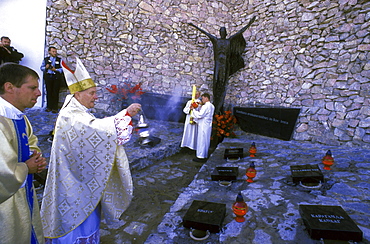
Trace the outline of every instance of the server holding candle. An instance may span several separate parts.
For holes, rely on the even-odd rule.
[[[192,91],[192,99],[188,101],[186,105],[183,110],[183,111],[186,115],[186,119],[185,120],[183,136],[181,144],[181,147],[185,147],[189,148],[193,150],[196,150],[197,142],[198,126],[197,126],[193,116],[192,115],[192,110],[191,108],[197,107],[200,102],[199,98],[200,94],[200,92],[196,90],[196,86],[194,85],[193,84]]]
[[[193,85],[192,94],[192,98],[190,106],[194,107],[192,108],[196,108],[198,107],[198,103],[194,100],[200,96],[199,91],[197,96],[196,87],[197,86]],[[195,123],[194,118],[192,115],[192,111],[190,108],[190,119],[189,123],[192,124],[194,124]]]
[[[201,107],[196,109],[191,106],[192,111],[192,115],[197,124],[196,124],[198,131],[196,146],[196,158],[193,159],[193,161],[198,162],[205,162],[208,157],[208,152],[210,145],[210,141],[212,129],[212,124],[215,107],[210,101],[210,95],[207,93],[203,93],[201,97],[202,101]]]

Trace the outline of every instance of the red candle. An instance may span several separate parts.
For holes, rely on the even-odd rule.
[[[334,163],[334,157],[333,159],[332,154],[330,150],[329,149],[324,157],[323,156],[322,162],[324,165],[324,169],[327,170],[331,170],[331,168],[330,168]]]
[[[249,149],[250,157],[255,157],[255,155],[257,151],[256,147],[255,142],[253,142],[250,147]]]
[[[255,168],[254,162],[253,161],[250,165],[250,166],[246,171],[246,176],[249,178],[245,181],[252,183],[254,182],[253,179],[256,176],[257,172]]]
[[[242,195],[240,191],[236,199],[236,200],[232,206],[233,212],[236,215],[235,220],[238,222],[244,222],[245,220],[244,216],[248,211],[248,207],[246,203],[245,203]]]

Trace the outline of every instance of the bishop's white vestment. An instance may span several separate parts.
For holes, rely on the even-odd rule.
[[[199,111],[195,110],[193,110],[193,115],[196,119],[196,120],[198,127],[198,134],[197,139],[196,154],[197,158],[208,158],[208,151],[210,146],[210,142],[212,130],[212,124],[214,112],[214,106],[211,102],[206,102],[206,103],[202,105]]]
[[[123,146],[117,144],[118,136],[126,142],[130,139],[132,131],[131,118],[124,110],[114,116],[101,119],[98,119],[88,112],[87,108],[80,104],[74,97],[70,98],[67,97],[66,101],[60,112],[56,122],[53,142],[51,151],[49,167],[42,204],[41,211],[45,237],[50,239],[62,237],[76,230],[99,207],[108,225],[117,221],[132,200],[133,185],[127,157]]]

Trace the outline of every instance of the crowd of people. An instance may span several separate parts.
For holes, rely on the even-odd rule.
[[[133,130],[132,118],[141,110],[141,105],[135,102],[113,116],[100,119],[96,118],[90,111],[95,105],[97,98],[97,87],[80,59],[76,58],[76,67],[73,72],[57,55],[57,49],[52,46],[48,48],[49,56],[45,57],[41,66],[46,87],[47,99],[46,111],[58,113],[59,91],[62,82],[65,82],[70,92],[60,109],[53,132],[53,139],[49,162],[43,157],[38,144],[38,140],[25,113],[25,108],[32,108],[42,94],[39,88],[39,75],[32,69],[19,64],[23,54],[16,59],[5,58],[4,51],[15,56],[16,49],[10,46],[10,38],[1,37],[0,92],[0,169],[0,223],[5,223],[0,230],[0,239],[3,244],[24,243],[99,243],[100,238],[99,231],[100,223],[103,216],[108,224],[116,222],[129,205],[133,195],[133,184],[128,161],[123,145],[130,140]],[[211,134],[214,109],[208,93],[201,94],[197,92],[195,101],[188,102],[184,110],[187,115],[181,147],[187,147],[197,152],[194,161],[203,162],[207,160]],[[34,174],[43,171],[48,168],[42,203],[40,210],[33,182]]]

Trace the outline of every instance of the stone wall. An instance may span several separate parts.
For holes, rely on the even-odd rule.
[[[47,15],[46,44],[58,47],[60,55],[73,65],[75,56],[79,56],[87,67],[95,81],[102,86],[119,83],[128,78],[135,84],[141,82],[144,90],[156,93],[190,97],[191,84],[196,84],[204,91],[212,89],[213,58],[213,48],[207,37],[186,24],[192,22],[210,33],[219,36],[219,28],[225,26],[230,36],[246,25],[252,16],[257,16],[257,21],[243,34],[248,44],[244,56],[246,67],[232,76],[229,82],[226,102],[232,106],[244,106],[253,103],[302,108],[293,139],[318,142],[327,144],[370,145],[370,108],[369,103],[370,79],[370,37],[369,33],[370,3],[366,0],[327,0],[323,1],[301,0],[160,0],[78,0],[47,0]],[[111,94],[102,91],[99,109],[109,110]]]

